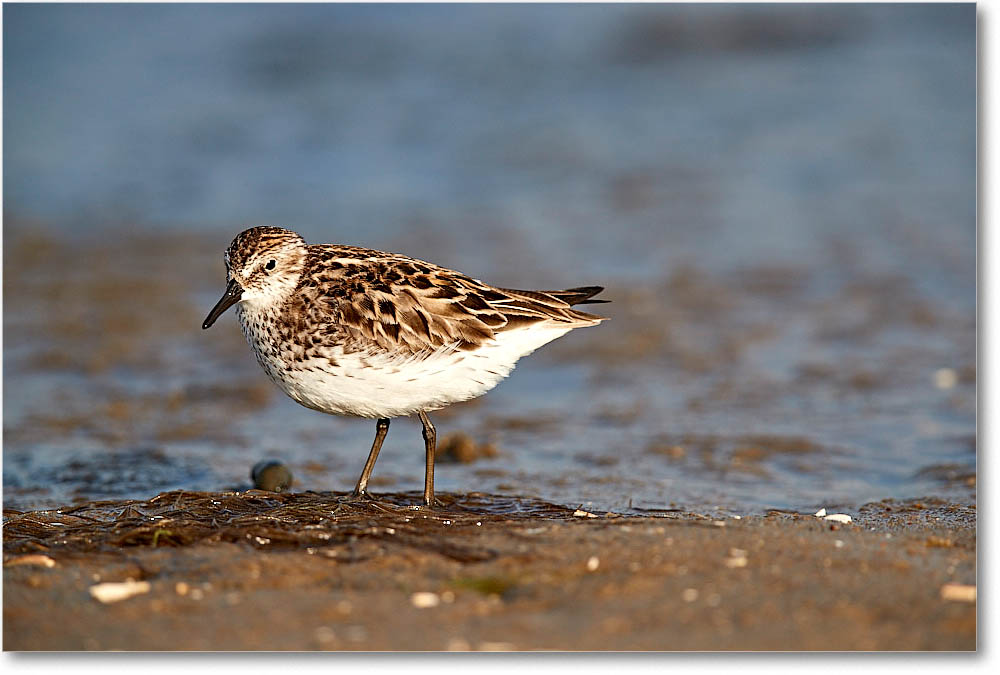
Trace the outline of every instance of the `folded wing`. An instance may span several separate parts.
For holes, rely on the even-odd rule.
[[[472,350],[495,338],[498,333],[551,323],[573,328],[597,324],[605,318],[573,309],[571,305],[605,302],[591,299],[604,289],[598,286],[581,287],[557,291],[535,291],[495,288],[465,275],[418,260],[350,247],[338,247],[340,255],[327,270],[312,270],[325,282],[336,280],[340,282],[318,284],[328,290],[323,298],[340,328],[362,340],[373,340],[386,349],[417,353],[452,345],[457,349]]]

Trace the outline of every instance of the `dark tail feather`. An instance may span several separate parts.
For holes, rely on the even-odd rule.
[[[566,302],[571,305],[584,304],[601,304],[611,302],[607,300],[590,299],[604,290],[604,287],[598,286],[587,286],[567,289],[559,291],[544,291],[549,295],[556,297]]]

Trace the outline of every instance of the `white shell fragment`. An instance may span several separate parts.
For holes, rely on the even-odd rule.
[[[573,514],[573,516],[578,517],[595,518],[600,517],[596,514],[595,514],[579,509],[577,509]]]
[[[942,368],[935,371],[934,376],[934,382],[936,387],[942,390],[946,390],[954,388],[958,381],[958,377],[956,371],[950,368]]]
[[[746,550],[736,548],[732,548],[729,553],[729,557],[724,560],[726,566],[732,569],[746,567],[748,563],[747,552]]]
[[[952,583],[947,583],[942,586],[940,590],[940,595],[943,600],[965,602],[976,602],[977,598],[977,586],[971,585]]]
[[[494,652],[503,652],[514,651],[518,648],[512,643],[504,642],[481,642],[477,648],[479,651]]]
[[[430,592],[417,592],[412,594],[411,598],[411,602],[414,607],[423,609],[436,607],[440,604],[441,600],[437,593]]]
[[[139,582],[129,579],[124,582],[107,582],[94,585],[90,587],[89,591],[90,595],[102,603],[107,604],[121,601],[139,594],[149,593],[151,587],[148,581],[139,581]]]
[[[51,568],[56,566],[56,561],[48,556],[40,554],[30,554],[16,557],[4,562],[4,566],[31,565],[41,566]]]
[[[816,517],[831,521],[842,523],[849,523],[853,521],[850,515],[838,513],[828,514],[826,508],[822,508],[814,514]]]

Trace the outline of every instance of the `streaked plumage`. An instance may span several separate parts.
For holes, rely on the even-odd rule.
[[[482,395],[510,373],[519,358],[575,328],[599,324],[604,318],[571,308],[575,304],[604,302],[590,299],[604,289],[594,286],[555,291],[530,291],[496,288],[461,273],[406,256],[350,246],[324,244],[308,246],[297,233],[277,227],[254,227],[239,234],[225,253],[228,289],[202,326],[207,329],[225,309],[235,303],[241,327],[262,368],[279,387],[300,404],[323,412],[377,418],[381,437],[391,417],[419,414],[425,426],[425,440],[434,433],[425,412]],[[433,500],[433,443],[427,440],[428,468],[425,484],[425,502]],[[379,436],[356,492],[362,494],[381,441]]]

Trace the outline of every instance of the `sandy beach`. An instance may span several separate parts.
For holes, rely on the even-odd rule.
[[[63,510],[4,514],[4,649],[15,650],[968,650],[976,649],[976,509],[943,502],[882,502],[864,506],[849,523],[790,513],[720,519],[688,512],[662,512],[640,517],[588,512],[531,500],[484,495],[442,496],[443,505],[431,513],[418,507],[418,493],[384,495],[368,503],[345,502],[342,494],[279,494],[252,491],[244,493],[165,493],[145,502],[100,502]]]

